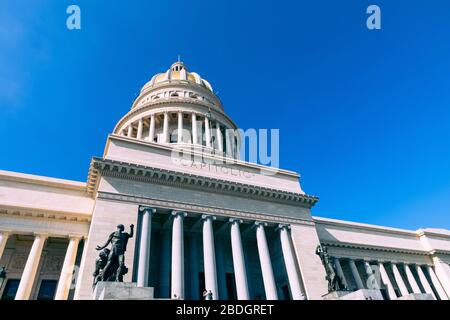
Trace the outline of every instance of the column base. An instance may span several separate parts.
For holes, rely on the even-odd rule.
[[[324,300],[384,300],[380,290],[361,289],[353,292],[345,291],[335,291],[322,296]]]
[[[417,293],[412,293],[398,298],[395,300],[434,300],[433,296],[431,294]]]
[[[102,282],[97,283],[92,296],[92,300],[154,300],[154,287],[137,287],[136,283],[114,282]]]

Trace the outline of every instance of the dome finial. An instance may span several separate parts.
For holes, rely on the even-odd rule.
[[[176,61],[181,62],[181,56],[182,55],[178,54],[178,60]]]

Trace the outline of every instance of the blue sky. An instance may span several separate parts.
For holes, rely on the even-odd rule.
[[[200,0],[178,1],[32,1],[15,0],[0,3],[0,162],[0,169],[85,181],[91,156],[102,155],[106,138],[116,123],[129,109],[136,93],[153,74],[166,70],[179,54],[188,67],[210,81],[222,100],[227,112],[241,128],[280,128],[280,167],[301,173],[302,188],[308,193],[320,196],[320,201],[313,210],[314,215],[404,228],[435,227],[450,229],[450,40],[450,4],[447,0],[419,1],[344,0],[336,1],[212,1]],[[82,30],[70,31],[66,28],[66,9],[72,3],[81,7]],[[381,7],[382,30],[371,31],[366,28],[366,9],[372,3]]]

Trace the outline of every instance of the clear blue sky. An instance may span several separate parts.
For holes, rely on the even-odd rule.
[[[320,196],[320,201],[313,210],[313,215],[405,228],[433,227],[450,228],[450,4],[449,0],[417,1],[346,0],[314,1],[131,1],[30,1],[17,0],[0,2],[0,169],[85,181],[91,156],[102,155],[106,138],[118,120],[127,112],[136,93],[154,73],[165,71],[180,53],[189,68],[210,81],[219,94],[229,115],[243,128],[279,128],[281,167],[301,173],[302,188],[308,193]],[[366,27],[366,7],[371,4],[380,5],[382,14],[382,31],[369,31]],[[82,26],[80,32],[66,29],[66,9],[71,3],[81,6]]]

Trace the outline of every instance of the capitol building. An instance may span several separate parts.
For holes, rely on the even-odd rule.
[[[312,209],[319,199],[304,192],[297,173],[241,160],[240,149],[243,142],[236,123],[229,117],[209,82],[178,60],[165,72],[156,74],[143,87],[129,110],[118,122],[107,139],[103,154],[92,158],[85,183],[0,170],[0,300],[131,299],[204,299],[205,289],[211,299],[230,300],[317,300],[323,299],[450,300],[450,230],[425,228],[413,231],[312,216]],[[94,281],[100,251],[96,246],[102,246],[121,223],[129,236],[125,254],[123,282]],[[340,290],[331,291],[326,277],[330,274],[322,256],[316,253],[318,248],[323,248],[340,283]]]

